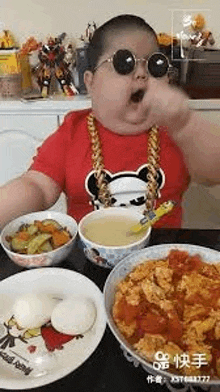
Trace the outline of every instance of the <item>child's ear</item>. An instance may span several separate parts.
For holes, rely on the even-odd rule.
[[[93,73],[91,71],[87,70],[86,70],[84,74],[84,83],[86,87],[88,93],[92,92],[91,91],[93,79]]]

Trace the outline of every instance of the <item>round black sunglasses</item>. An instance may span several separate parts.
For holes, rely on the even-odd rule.
[[[153,53],[148,59],[142,58],[138,59],[132,52],[126,49],[120,49],[113,54],[110,58],[104,60],[99,64],[95,67],[94,72],[102,65],[107,62],[112,63],[116,72],[121,75],[127,75],[133,72],[138,62],[146,62],[146,68],[151,75],[156,78],[161,77],[167,74],[170,67],[173,67],[169,63],[168,59],[163,53],[157,52]]]

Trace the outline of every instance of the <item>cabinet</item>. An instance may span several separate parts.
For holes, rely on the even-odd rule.
[[[48,99],[36,101],[19,101],[5,100],[0,102],[0,185],[16,177],[25,171],[30,165],[32,156],[34,155],[37,148],[47,136],[56,130],[66,113],[72,110],[78,110],[90,107],[90,101],[88,97],[84,96],[77,96],[71,99],[64,99],[60,100],[52,99]],[[63,193],[57,202],[51,209],[66,212],[66,201]]]
[[[191,183],[187,191],[184,196],[183,203],[184,214],[183,217],[183,226],[187,228],[212,229],[220,229],[220,185],[209,187],[204,186],[200,184]],[[191,100],[190,103],[191,107],[199,111],[202,116],[209,121],[220,124],[220,99],[213,99],[211,100]]]
[[[86,108],[91,106],[90,99],[86,96],[76,96],[70,99],[63,98],[62,100],[54,99],[41,99],[37,101],[24,101],[0,100],[0,132],[7,130],[21,130],[33,136],[43,139],[56,129],[58,125],[62,122],[64,115],[71,110],[77,110]]]
[[[30,160],[38,145],[50,134],[55,131],[63,119],[66,113],[72,110],[84,109],[90,106],[90,99],[86,96],[75,96],[75,98],[58,100],[54,99],[44,99],[36,101],[26,101],[0,100],[0,163],[1,169],[0,180],[0,184],[19,174],[29,166]]]
[[[15,130],[19,131],[20,130],[24,131],[33,136],[37,136],[41,139],[43,139],[54,130],[57,128],[59,121],[59,117],[54,115],[43,115],[21,114],[22,115],[14,114],[16,115],[4,116],[0,116],[1,130]]]

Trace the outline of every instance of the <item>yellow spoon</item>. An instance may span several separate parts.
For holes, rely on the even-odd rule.
[[[146,230],[151,226],[155,224],[162,216],[170,212],[177,203],[173,201],[169,200],[169,201],[163,203],[155,210],[150,211],[141,219],[139,223],[131,227],[129,233],[128,231],[128,235],[136,234],[142,231],[142,230]]]

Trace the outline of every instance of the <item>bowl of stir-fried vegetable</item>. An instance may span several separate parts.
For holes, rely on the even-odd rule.
[[[73,249],[76,240],[77,230],[77,222],[69,215],[53,211],[45,211],[27,214],[12,221],[5,226],[1,233],[1,245],[9,257],[18,265],[28,268],[55,265],[65,259]]]

